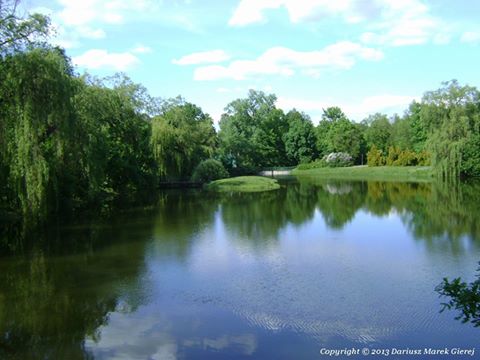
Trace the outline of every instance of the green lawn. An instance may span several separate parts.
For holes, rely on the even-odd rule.
[[[345,167],[333,168],[327,167],[304,170],[293,170],[291,174],[298,176],[311,176],[328,179],[339,179],[366,180],[389,181],[408,181],[423,182],[432,180],[432,168],[427,166],[422,167],[418,166],[383,166],[379,167],[357,166],[353,166],[351,167]]]
[[[222,192],[255,192],[275,190],[279,189],[280,187],[277,180],[269,178],[257,176],[243,176],[232,178],[217,180],[210,183],[206,185],[206,189],[213,191]]]

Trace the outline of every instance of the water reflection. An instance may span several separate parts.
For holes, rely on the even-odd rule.
[[[25,235],[23,241],[31,246],[21,245],[15,254],[8,257],[3,256],[0,263],[0,358],[37,359],[79,359],[91,358],[84,345],[85,337],[97,338],[99,326],[108,322],[109,313],[119,308],[135,311],[145,298],[145,284],[137,285],[142,279],[145,250],[142,242],[131,243],[131,236],[136,233],[140,235],[145,231],[131,222],[128,226],[91,226],[64,229],[46,233],[37,232]],[[114,250],[108,246],[113,238],[116,244]]]
[[[436,298],[431,296],[433,287],[448,269],[452,275],[480,251],[480,204],[477,200],[480,187],[478,183],[460,184],[454,189],[428,183],[343,182],[300,179],[283,185],[279,191],[256,194],[227,194],[215,196],[195,190],[162,192],[157,207],[67,226],[55,224],[32,233],[17,227],[2,227],[0,238],[0,358],[60,358],[77,359],[100,358],[185,358],[218,355],[272,355],[267,349],[281,349],[280,341],[269,342],[269,336],[290,333],[307,335],[314,341],[301,339],[302,348],[317,352],[319,344],[331,344],[337,340],[368,343],[382,341],[415,331],[447,335],[450,322],[438,323]],[[441,254],[433,265],[424,254]],[[285,344],[293,341],[290,334]]]
[[[195,236],[213,222],[215,212],[218,208],[219,200],[215,195],[210,194],[207,198],[204,193],[195,190],[179,191],[172,190],[162,193],[158,204],[153,222],[153,232],[152,236],[156,241],[152,244],[157,250],[156,255],[168,258],[175,255],[176,260],[183,261],[188,255],[193,242],[196,240]]]
[[[279,231],[283,229],[287,224],[300,225],[313,218],[316,205],[316,192],[315,188],[298,183],[292,183],[275,192],[270,192],[247,194],[232,194],[223,196],[220,201],[222,220],[228,228],[235,236],[250,242],[258,246],[266,246],[268,243],[273,242],[278,238]]]
[[[343,229],[361,211],[377,217],[387,217],[397,213],[405,225],[416,239],[424,241],[431,250],[448,247],[453,254],[470,250],[472,246],[478,247],[480,236],[480,224],[477,220],[480,215],[480,202],[476,200],[480,190],[480,183],[462,183],[453,188],[448,188],[440,184],[424,183],[368,182],[323,181],[318,179],[300,178],[298,182],[289,184],[277,192],[224,196],[219,201],[222,207],[222,218],[232,232],[247,241],[264,244],[268,241],[275,241],[280,231],[288,225],[301,225],[312,219],[316,210],[320,213],[327,227],[339,230]]]

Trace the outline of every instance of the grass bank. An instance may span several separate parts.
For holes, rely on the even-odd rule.
[[[279,189],[280,187],[277,180],[258,176],[243,176],[231,178],[218,180],[212,182],[205,186],[207,190],[219,192],[255,192],[275,190]]]
[[[302,176],[310,176],[328,179],[349,180],[365,180],[388,181],[400,181],[423,182],[427,182],[432,180],[432,171],[431,167],[425,166],[382,166],[378,167],[358,166],[353,166],[351,167],[340,167],[336,168],[326,167],[304,170],[293,170],[291,175]]]

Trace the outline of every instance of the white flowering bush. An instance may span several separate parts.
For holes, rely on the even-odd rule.
[[[353,160],[351,156],[347,153],[343,152],[334,152],[325,156],[323,159],[329,167],[343,167],[350,166],[353,164]]]

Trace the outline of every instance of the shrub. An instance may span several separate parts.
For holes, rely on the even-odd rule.
[[[229,176],[228,173],[221,162],[217,160],[212,159],[208,159],[201,162],[196,168],[192,176],[192,181],[200,182],[205,183],[203,182],[208,182],[219,179],[226,178]]]
[[[394,166],[398,164],[396,163],[400,155],[401,151],[398,147],[392,146],[390,146],[388,152],[388,154],[386,160],[386,165],[389,166]]]
[[[394,166],[413,166],[417,165],[418,159],[417,160],[417,155],[414,151],[408,150],[402,150],[398,155],[398,157],[393,163]]]
[[[325,156],[323,159],[329,167],[343,167],[350,166],[353,164],[353,160],[351,156],[347,153],[341,152],[337,152],[339,153],[331,153]]]
[[[426,166],[430,165],[430,156],[428,152],[424,151],[417,153],[411,150],[400,150],[400,148],[392,146],[389,149],[388,156],[385,158],[380,150],[373,145],[367,155],[367,162],[368,166],[381,166],[385,165],[390,166]]]
[[[373,145],[370,150],[367,154],[367,165],[370,166],[381,166],[385,165],[385,159],[383,155],[381,150],[380,150],[374,145]]]
[[[431,165],[430,154],[426,151],[424,150],[418,153],[417,154],[417,164],[420,166],[427,166]]]
[[[297,166],[296,170],[306,170],[318,168],[322,168],[327,166],[327,164],[325,160],[321,159],[318,159],[313,162],[307,163],[303,163]]]

